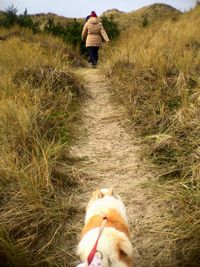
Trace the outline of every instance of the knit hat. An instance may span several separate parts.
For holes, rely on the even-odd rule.
[[[95,11],[92,11],[91,13],[91,17],[97,17],[97,13],[96,15]]]

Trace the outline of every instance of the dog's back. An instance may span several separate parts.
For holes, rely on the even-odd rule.
[[[102,189],[94,192],[93,196],[88,205],[85,220],[85,225],[82,231],[81,236],[81,240],[78,246],[77,253],[80,257],[83,262],[87,262],[87,258],[91,251],[97,239],[102,223],[104,215],[107,219],[105,228],[101,237],[98,244],[97,251],[99,251],[103,257],[101,263],[103,267],[132,267],[132,246],[130,240],[130,234],[127,222],[126,213],[125,207],[119,196],[114,196],[112,191],[108,189]]]
[[[103,255],[101,263],[103,267],[132,267],[132,246],[128,237],[123,233],[119,231],[112,227],[106,227],[104,230],[102,235],[99,241],[97,250]],[[80,257],[83,262],[87,262],[87,258],[93,247],[96,241],[99,231],[99,227],[92,229],[84,235],[80,242],[78,246],[77,253]]]

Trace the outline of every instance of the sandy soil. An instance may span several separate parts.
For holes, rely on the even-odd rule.
[[[163,257],[163,240],[161,240],[159,235],[154,228],[155,223],[157,223],[161,220],[163,208],[151,190],[145,184],[155,176],[155,172],[146,159],[140,157],[140,147],[137,142],[133,132],[130,134],[124,126],[126,121],[126,114],[122,107],[117,106],[112,102],[109,90],[111,86],[99,69],[82,69],[78,71],[84,78],[88,96],[84,102],[82,108],[82,116],[83,122],[80,139],[71,149],[71,155],[82,159],[81,168],[84,173],[91,177],[91,180],[85,189],[83,193],[79,195],[79,201],[85,207],[90,197],[90,193],[98,188],[111,187],[121,196],[126,206],[132,237],[134,259],[136,267],[159,266],[164,266],[158,263],[158,259]],[[83,217],[81,224],[83,225]]]

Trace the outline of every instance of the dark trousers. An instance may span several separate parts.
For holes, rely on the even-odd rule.
[[[96,66],[98,61],[98,55],[99,47],[87,47],[90,59],[90,63],[91,62],[93,66]]]

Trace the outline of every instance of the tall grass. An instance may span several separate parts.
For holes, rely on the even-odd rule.
[[[164,23],[157,22],[144,28],[131,30],[131,27],[123,34],[114,47],[108,49],[104,66],[105,71],[111,80],[114,88],[113,93],[114,98],[126,107],[131,122],[146,143],[148,148],[146,152],[160,167],[160,174],[154,184],[162,199],[166,199],[169,212],[162,227],[161,236],[167,236],[168,243],[173,243],[174,250],[173,252],[182,266],[199,266],[200,232],[200,184],[199,180],[200,160],[199,154],[200,138],[200,111],[199,107],[200,91],[199,69],[200,63],[200,19],[199,15],[200,7],[198,6],[193,10],[172,20],[168,20]],[[167,263],[171,266],[176,266],[175,262]]]
[[[124,31],[125,30],[131,26],[136,29],[150,25],[156,21],[162,22],[163,21],[167,19],[176,19],[181,12],[172,7],[168,6],[169,5],[156,3],[148,6],[143,7],[135,11],[135,10],[131,12],[127,13],[118,11],[114,9],[108,10],[109,11],[103,13],[103,15],[109,18],[112,18],[116,20],[119,26],[120,31]]]
[[[8,30],[0,29],[0,35],[9,36],[6,40],[0,43],[0,77],[1,81],[0,86],[0,221],[0,266],[69,266],[73,256],[72,248],[76,232],[73,222],[74,215],[78,210],[74,202],[74,198],[80,187],[81,175],[74,167],[68,156],[70,146],[76,135],[75,127],[79,117],[78,108],[79,102],[84,93],[83,87],[79,79],[72,71],[71,63],[78,65],[81,61],[76,53],[72,51],[72,47],[63,45],[61,41],[48,36],[38,35],[33,35],[28,31],[20,31],[13,29]]]

